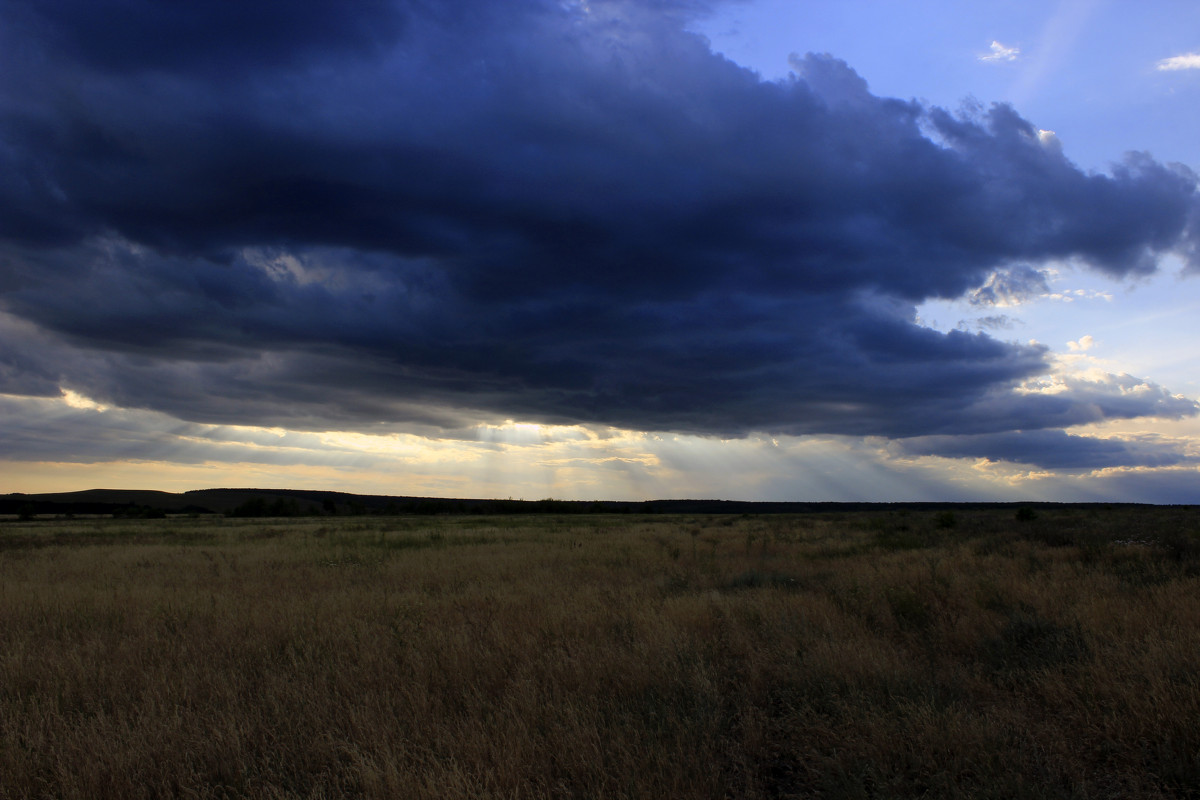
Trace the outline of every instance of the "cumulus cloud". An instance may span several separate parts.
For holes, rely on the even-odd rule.
[[[978,57],[980,61],[989,62],[1011,62],[1017,60],[1021,52],[1018,47],[1012,47],[1004,45],[995,40],[990,43],[989,52]]]
[[[1105,373],[1098,370],[1090,370],[1085,373],[1057,375],[1026,382],[1018,390],[1024,401],[1011,406],[1011,410],[1000,411],[1010,398],[1001,398],[1000,403],[994,406],[995,411],[1006,415],[1007,430],[1030,430],[1050,428],[1065,428],[1111,420],[1147,418],[1179,420],[1200,415],[1200,402],[1181,394],[1174,393],[1157,383],[1126,374]],[[1001,426],[993,426],[990,431],[1002,430]]]
[[[154,410],[191,423],[285,426],[300,430],[463,429],[510,419],[737,436],[752,431],[907,436],[1050,428],[1076,420],[1197,409],[1160,394],[1121,404],[1096,386],[1072,385],[1055,395],[1015,390],[1051,369],[1046,348],[920,327],[914,309],[926,299],[968,297],[979,306],[1008,306],[1045,290],[1044,261],[1069,258],[1118,278],[1151,272],[1160,254],[1188,249],[1200,226],[1195,174],[1135,153],[1105,175],[1080,172],[1046,134],[1005,104],[959,112],[874,95],[850,66],[828,55],[797,56],[790,79],[768,83],[714,53],[684,25],[704,4],[474,0],[451,14],[424,3],[172,4],[141,15],[138,4],[92,0],[16,1],[0,12],[0,307],[0,390],[56,398],[64,388],[108,406]]]
[[[970,304],[980,306],[1013,306],[1050,292],[1046,272],[1024,264],[1002,269],[992,273],[983,286],[971,292],[968,296]]]
[[[1068,341],[1068,347],[1071,351],[1080,352],[1085,352],[1091,349],[1095,343],[1094,338],[1090,335],[1085,335],[1076,341]]]
[[[1200,69],[1200,53],[1188,53],[1163,59],[1156,63],[1156,68],[1160,71],[1174,71],[1192,69]]]

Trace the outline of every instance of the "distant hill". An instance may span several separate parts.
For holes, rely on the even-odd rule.
[[[862,511],[998,508],[1021,506],[1048,507],[1086,506],[1095,504],[1026,503],[969,503],[757,502],[697,499],[675,499],[644,501],[571,501],[548,499],[533,501],[494,499],[464,499],[352,494],[332,491],[240,488],[219,488],[176,493],[148,490],[95,489],[75,492],[0,495],[0,515],[95,514],[121,516],[161,516],[167,514],[217,514],[235,516],[390,515],[435,514],[624,513],[698,513],[763,514]],[[1132,506],[1137,504],[1108,504],[1114,506]]]

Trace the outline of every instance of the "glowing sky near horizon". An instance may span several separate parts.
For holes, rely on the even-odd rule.
[[[761,500],[1097,500],[1200,503],[1200,367],[1195,339],[1200,273],[1200,6],[1179,2],[868,3],[474,0],[450,15],[401,0],[350,6],[336,2],[178,3],[152,13],[134,0],[13,0],[0,10],[0,494],[104,488],[292,487],[417,496],[615,499],[686,497]]]

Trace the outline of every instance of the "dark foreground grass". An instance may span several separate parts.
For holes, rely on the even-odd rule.
[[[112,521],[12,523],[0,526],[0,796],[4,798],[335,797],[399,798],[1200,797],[1200,517],[1193,508],[1101,511],[941,512],[775,517],[638,517]]]

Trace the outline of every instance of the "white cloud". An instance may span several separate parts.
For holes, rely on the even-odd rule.
[[[1155,67],[1160,71],[1172,71],[1190,69],[1200,69],[1200,53],[1189,53],[1160,60]]]
[[[997,41],[993,41],[990,46],[990,53],[979,56],[979,60],[986,62],[1009,62],[1017,60],[1021,52],[1018,47],[1008,47]]]
[[[1085,335],[1077,341],[1069,341],[1068,344],[1069,349],[1073,351],[1086,351],[1090,349],[1094,346],[1094,338],[1090,335]]]
[[[1041,296],[1049,299],[1067,303],[1073,303],[1076,299],[1091,300],[1102,300],[1108,302],[1112,302],[1114,296],[1109,292],[1100,290],[1078,289],[1046,294]]]

